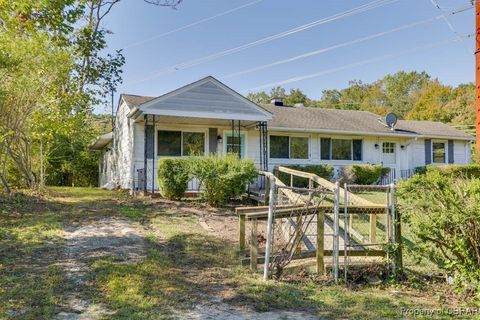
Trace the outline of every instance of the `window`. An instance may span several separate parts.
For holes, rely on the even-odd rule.
[[[330,157],[331,151],[331,139],[329,138],[321,138],[321,159],[324,160],[329,160],[332,158]]]
[[[270,158],[287,159],[289,158],[289,137],[287,136],[270,136]]]
[[[339,139],[321,138],[321,160],[345,160],[362,161],[362,140],[358,139]]]
[[[445,143],[443,142],[433,142],[432,145],[432,155],[433,163],[446,163],[446,150]]]
[[[335,160],[351,160],[352,158],[352,140],[334,139],[332,139],[332,159]]]
[[[182,156],[181,149],[181,143],[182,135],[181,131],[158,131],[158,148],[157,152],[159,156]]]
[[[308,159],[308,138],[304,137],[291,137],[290,140],[290,158],[295,159]]]
[[[183,156],[197,156],[204,155],[205,151],[205,134],[200,132],[183,132]]]
[[[395,152],[395,143],[389,142],[383,142],[382,147],[382,152],[385,154],[394,154]]]
[[[158,131],[158,135],[157,154],[160,156],[181,156],[204,155],[205,151],[205,133],[199,132],[166,131]]]
[[[245,154],[244,155],[245,151],[244,149],[245,145],[245,138],[244,134],[240,134],[240,141],[238,135],[232,136],[232,134],[227,134],[226,137],[226,145],[225,143],[226,148],[225,151],[230,154],[234,153],[235,154],[239,154],[239,144],[240,146],[240,158],[244,158]]]
[[[307,137],[299,137],[279,136],[275,136],[271,135],[270,138],[270,158],[279,159],[308,159],[309,157],[308,151],[309,145],[309,141]]]

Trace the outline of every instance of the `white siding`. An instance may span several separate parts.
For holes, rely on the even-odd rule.
[[[469,153],[470,147],[470,142],[456,141],[454,143],[454,162],[457,164],[466,164],[470,162],[470,157]]]
[[[394,142],[396,146],[396,163],[388,166],[396,170],[396,176],[400,178],[401,170],[410,170],[425,165],[425,145],[424,139],[396,138],[384,137],[321,134],[315,133],[291,133],[268,131],[268,135],[305,136],[309,138],[309,159],[269,159],[269,171],[273,170],[276,165],[288,165],[297,164],[301,165],[316,164],[330,164],[334,166],[337,172],[342,166],[356,164],[382,164],[382,142]],[[336,138],[363,139],[362,161],[320,160],[320,141],[321,137]],[[217,151],[220,155],[224,153],[226,141],[226,135],[231,133],[231,126],[200,126],[180,124],[156,124],[156,130],[200,131],[205,133],[205,140],[206,151],[208,154],[208,128],[217,128],[219,134],[224,140],[218,144]],[[143,122],[134,123],[135,128],[131,133],[134,138],[133,149],[132,149],[134,161],[132,170],[134,180],[138,179],[137,170],[144,168],[144,129]],[[256,165],[260,166],[259,131],[253,128],[246,130],[242,127],[242,132],[245,136],[246,141],[245,152],[246,158],[254,160]],[[469,163],[469,142],[455,141],[455,163]],[[128,181],[133,177],[127,169],[128,159],[124,159],[124,163],[120,170],[126,176],[119,181]],[[152,175],[151,171],[152,159],[148,159],[147,165],[149,174],[148,181],[151,181]],[[157,142],[155,142],[155,169],[160,158],[157,154]],[[128,149],[130,143],[124,143],[125,147],[119,145],[118,150]],[[122,187],[129,188],[133,184],[122,183]],[[155,173],[155,190],[158,188]],[[148,189],[152,189],[149,182]]]

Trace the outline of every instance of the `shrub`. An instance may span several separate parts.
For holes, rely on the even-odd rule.
[[[366,164],[364,165],[358,165],[346,166],[341,169],[340,174],[341,180],[345,183],[366,185],[370,185],[376,182],[383,176],[390,172],[390,168],[379,165]]]
[[[190,166],[192,174],[200,181],[204,199],[211,205],[216,206],[223,205],[232,198],[240,195],[245,192],[247,184],[251,183],[258,176],[258,172],[252,160],[243,160],[233,155],[222,156],[216,155],[211,155],[206,157],[190,158]]]
[[[303,166],[299,165],[290,165],[285,167],[295,170],[316,174],[318,176],[328,180],[332,180],[334,173],[334,167],[330,165],[326,164],[321,164],[319,165],[307,165]],[[294,176],[293,181],[293,186],[303,188],[308,187],[308,179]],[[278,171],[276,174],[281,181],[287,185],[290,185],[290,174]]]
[[[188,186],[188,182],[190,178],[189,171],[189,167],[187,162],[185,159],[177,158],[164,158],[159,160],[158,167],[158,181],[161,195],[167,199],[176,200],[180,199],[184,194]]]
[[[480,164],[472,164],[470,165],[446,165],[438,166],[430,165],[426,167],[426,172],[438,172],[443,175],[446,175],[454,177],[473,178],[480,178]]]
[[[471,292],[477,291],[480,286],[480,229],[480,179],[467,179],[446,175],[437,170],[427,170],[427,174],[414,176],[410,179],[399,184],[397,193],[400,199],[399,204],[399,211],[402,215],[404,221],[408,223],[411,232],[416,238],[412,252],[418,253],[455,275],[455,281],[460,287]]]

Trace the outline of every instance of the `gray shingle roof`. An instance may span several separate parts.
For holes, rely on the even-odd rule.
[[[268,122],[269,128],[300,129],[305,131],[346,132],[351,133],[379,135],[383,134],[388,135],[409,136],[416,135],[433,138],[438,137],[465,139],[473,139],[472,136],[460,130],[453,128],[446,124],[438,122],[428,121],[399,120],[393,131],[381,124],[378,120],[384,118],[374,113],[365,111],[298,107],[276,106],[269,104],[265,104],[261,107],[273,114],[273,119]],[[124,100],[130,108],[134,107],[154,99],[156,97],[121,94]]]
[[[438,122],[428,121],[399,120],[393,132],[378,121],[384,117],[365,111],[298,107],[285,107],[270,105],[261,105],[267,110],[274,114],[274,118],[267,124],[271,128],[300,129],[316,131],[334,132],[343,131],[351,133],[357,133],[385,134],[389,135],[396,134],[400,136],[405,135],[417,135],[429,137],[440,137],[466,139],[473,138],[465,132],[453,128],[446,124]]]
[[[121,94],[122,97],[124,101],[125,101],[129,108],[132,108],[156,98],[157,97],[143,96],[127,94]]]

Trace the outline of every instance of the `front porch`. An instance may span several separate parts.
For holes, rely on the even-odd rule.
[[[129,113],[129,117],[133,120],[134,143],[132,173],[132,191],[154,192],[158,191],[157,176],[157,168],[158,160],[167,157],[179,157],[202,156],[212,154],[236,154],[241,158],[252,159],[260,170],[268,170],[267,133],[267,121],[272,120],[272,114],[239,94],[212,77],[207,77],[198,81],[154,99],[140,105]],[[190,181],[189,186],[189,191],[198,190],[198,181]]]

